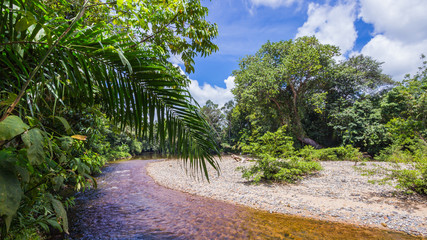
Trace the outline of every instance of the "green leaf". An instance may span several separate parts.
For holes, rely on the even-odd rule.
[[[29,15],[27,16],[22,18],[16,23],[15,28],[18,31],[25,31],[32,25],[36,23],[36,22],[35,18],[31,15]]]
[[[56,119],[60,121],[63,125],[67,134],[71,134],[71,128],[68,122],[65,118],[57,116],[55,116]]]
[[[25,131],[29,129],[29,126],[23,122],[21,118],[17,116],[11,115],[1,122],[0,123],[0,141],[10,140],[18,135],[22,134]]]
[[[61,219],[62,226],[65,233],[69,234],[68,229],[68,220],[66,211],[62,203],[58,200],[52,197],[51,198],[51,203],[54,209],[57,216],[58,217]]]
[[[27,169],[23,167],[19,166],[16,166],[16,169],[19,174],[20,175],[22,180],[24,183],[28,183],[30,179],[30,175]]]
[[[19,207],[22,195],[23,194],[21,188],[20,183],[16,175],[9,170],[8,169],[0,168],[0,217],[4,217],[7,231],[9,230],[12,219]]]
[[[34,117],[27,116],[24,118],[26,118],[30,126],[33,127],[39,124],[40,123],[39,119],[38,119]]]
[[[70,137],[67,136],[59,138],[61,141],[61,149],[65,151],[67,151],[71,148],[73,141],[74,140]]]
[[[17,96],[17,94],[9,92],[8,95],[9,95],[7,99],[3,101],[0,102],[0,106],[10,106],[15,100]]]
[[[43,163],[45,157],[45,153],[43,148],[44,146],[44,139],[42,134],[40,130],[36,128],[30,130],[24,134],[21,137],[27,149],[27,156],[31,164],[35,164],[37,165]]]
[[[60,224],[54,219],[47,219],[46,222],[53,227],[61,231],[62,231],[62,228]]]
[[[64,181],[64,177],[63,177],[59,175],[60,176],[55,176],[52,180],[52,181],[54,185],[54,190],[57,191],[63,186]]]
[[[0,150],[0,168],[6,168],[4,169],[10,168],[11,165],[15,165],[16,160],[17,162],[16,156],[9,150],[4,149]]]

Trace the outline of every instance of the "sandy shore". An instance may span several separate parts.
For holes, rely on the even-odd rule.
[[[368,183],[369,177],[363,176],[354,169],[354,162],[321,162],[323,169],[320,173],[309,177],[296,184],[264,184],[254,185],[241,178],[241,172],[234,170],[239,166],[251,166],[252,162],[238,163],[228,157],[224,157],[220,163],[221,169],[221,176],[216,176],[215,172],[211,171],[211,183],[192,178],[186,174],[181,162],[174,160],[151,163],[147,169],[149,175],[153,177],[155,181],[164,186],[181,191],[273,212],[296,215],[324,220],[337,221],[374,227],[387,228],[413,234],[427,236],[427,198],[417,195],[409,196],[398,192],[390,185],[380,185]],[[383,163],[368,163],[367,167],[376,164],[385,164]]]

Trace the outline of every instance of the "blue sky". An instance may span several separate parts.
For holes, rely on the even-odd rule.
[[[203,106],[208,98],[221,105],[232,98],[231,90],[234,85],[232,71],[238,69],[239,59],[247,55],[254,54],[267,40],[274,41],[287,40],[306,35],[315,35],[321,42],[335,45],[340,47],[343,59],[349,56],[362,53],[383,62],[383,72],[392,76],[396,80],[401,80],[405,74],[409,73],[413,74],[421,64],[419,57],[422,53],[427,54],[427,0],[347,0],[337,1],[329,0],[317,1],[295,0],[202,0],[202,4],[209,9],[208,21],[218,24],[219,34],[215,42],[219,47],[219,51],[205,58],[196,58],[195,73],[188,75],[192,81],[189,90],[198,102]],[[171,60],[179,62],[179,58]]]

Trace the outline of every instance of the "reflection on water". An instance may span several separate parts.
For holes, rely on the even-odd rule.
[[[98,178],[98,189],[89,191],[79,195],[76,200],[77,205],[70,215],[71,232],[70,239],[414,239],[411,236],[401,233],[364,228],[354,226],[300,218],[277,214],[273,214],[206,198],[183,193],[159,186],[146,174],[145,167],[151,161],[133,160],[116,163],[111,163]]]

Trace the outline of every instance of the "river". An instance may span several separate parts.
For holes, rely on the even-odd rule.
[[[418,239],[404,233],[368,228],[364,228],[352,225],[321,221],[266,212],[211,199],[184,193],[163,187],[155,183],[151,177],[147,175],[145,168],[152,160],[132,160],[108,164],[103,170],[103,174],[97,177],[98,188],[80,193],[76,196],[76,205],[70,213],[70,235],[67,239]]]

